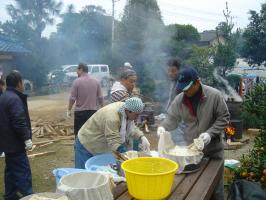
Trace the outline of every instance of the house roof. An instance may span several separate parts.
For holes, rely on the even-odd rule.
[[[11,39],[5,36],[0,35],[0,52],[3,53],[29,53],[30,51],[25,48],[17,41]]]
[[[209,31],[204,31],[201,33],[200,34],[200,42],[209,42],[215,39],[216,37],[217,39],[216,31],[214,30],[207,30]]]

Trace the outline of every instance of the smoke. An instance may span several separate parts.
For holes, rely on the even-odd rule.
[[[213,73],[214,76],[218,81],[219,82],[223,83],[226,88],[227,92],[229,92],[229,94],[226,94],[224,90],[223,93],[225,94],[223,94],[226,100],[229,98],[233,98],[235,100],[233,101],[242,102],[242,99],[240,95],[239,97],[239,95],[230,85],[228,81],[218,74],[218,72],[217,68],[216,68]]]

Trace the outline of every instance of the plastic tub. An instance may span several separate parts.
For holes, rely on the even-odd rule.
[[[108,154],[102,154],[94,156],[88,159],[85,164],[85,169],[89,169],[91,167],[89,166],[95,165],[102,166],[106,166],[110,164],[116,164],[116,158],[110,153],[106,153]]]
[[[60,181],[57,187],[57,192],[60,193],[64,194],[71,200],[79,200],[77,199],[84,200],[113,200],[113,196],[111,191],[109,178],[105,175],[99,173],[89,172],[81,172],[79,173],[75,173],[63,176]]]
[[[178,164],[171,160],[163,158],[147,157],[141,157],[128,160],[122,163],[122,168],[125,172],[129,194],[130,193],[135,199],[146,200],[163,199],[167,197],[170,193],[174,178],[174,176],[178,168]]]
[[[70,168],[56,168],[58,169],[54,169],[52,172],[55,177],[56,183],[57,186],[59,182],[62,177],[66,175],[74,173],[88,171],[84,169]]]
[[[20,199],[21,200],[29,200],[33,197],[35,196],[42,197],[51,198],[56,199],[61,198],[65,200],[68,200],[67,196],[63,195],[64,194],[54,193],[49,192],[46,192],[42,193],[38,193],[30,195],[27,196]]]

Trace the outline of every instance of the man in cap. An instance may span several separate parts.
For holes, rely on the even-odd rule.
[[[158,135],[164,134],[166,130],[170,131],[176,128],[181,120],[185,123],[184,137],[188,145],[192,143],[194,138],[199,138],[203,140],[204,144],[203,154],[207,157],[218,159],[223,159],[224,157],[222,137],[224,129],[229,124],[229,114],[227,106],[221,93],[217,90],[201,83],[197,71],[193,68],[186,68],[181,70],[178,76],[178,83],[176,89],[181,92],[173,101],[169,108],[165,120],[160,125],[157,130]],[[216,190],[215,195],[218,199],[223,199],[223,180],[220,181],[219,186]]]
[[[75,143],[75,168],[85,168],[85,162],[91,157],[95,155],[114,151],[118,151],[122,153],[127,151],[128,141],[130,137],[140,139],[142,148],[145,151],[149,151],[150,143],[140,130],[135,126],[134,121],[143,110],[144,105],[140,98],[136,97],[128,98],[125,102],[118,102],[112,103],[102,108],[95,113],[83,126],[79,131]]]

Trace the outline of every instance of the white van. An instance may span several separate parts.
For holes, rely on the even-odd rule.
[[[105,87],[108,83],[110,76],[109,66],[105,64],[89,64],[88,67],[88,73],[90,74],[98,80],[102,85],[102,87]],[[59,70],[54,70],[54,71],[49,73],[48,75],[48,79],[55,79],[56,77],[56,72],[60,71],[63,72],[64,75],[63,82],[72,84],[73,80],[77,78],[77,69],[78,65],[76,64],[72,65],[62,65]]]

